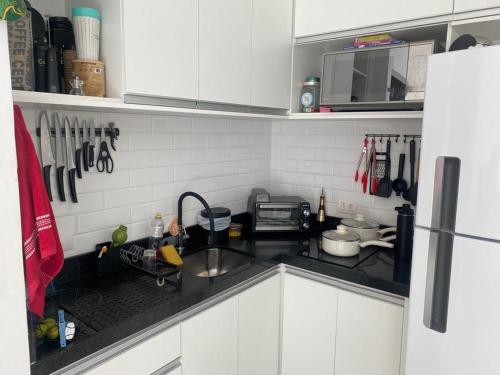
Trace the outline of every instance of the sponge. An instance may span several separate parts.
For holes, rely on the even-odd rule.
[[[161,253],[163,257],[166,262],[176,266],[182,265],[183,264],[183,260],[182,259],[173,245],[168,245],[160,248]]]

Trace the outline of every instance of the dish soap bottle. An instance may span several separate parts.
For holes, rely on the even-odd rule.
[[[161,213],[157,213],[154,218],[151,222],[151,228],[149,240],[149,248],[158,251],[160,250],[162,244],[164,229],[164,223],[163,218]]]

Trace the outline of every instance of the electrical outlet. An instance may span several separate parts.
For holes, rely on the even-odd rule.
[[[353,215],[357,212],[357,208],[358,208],[357,204],[353,202],[342,201],[338,201],[337,204],[337,211],[340,213],[348,214]]]

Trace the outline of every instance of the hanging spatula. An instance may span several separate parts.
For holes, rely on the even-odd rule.
[[[389,198],[392,193],[392,182],[390,177],[391,163],[390,152],[391,154],[391,142],[389,137],[386,146],[386,151],[385,170],[384,177],[378,182],[378,186],[376,191],[376,195],[380,197]]]

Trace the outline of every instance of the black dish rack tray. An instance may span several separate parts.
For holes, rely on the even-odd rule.
[[[177,287],[179,286],[179,282],[176,276],[179,272],[179,268],[166,262],[158,257],[155,262],[154,267],[149,267],[145,266],[142,260],[145,248],[135,243],[131,243],[124,246],[120,247],[120,261],[121,263],[141,271],[151,276],[156,278],[157,285],[161,287],[166,283]],[[171,278],[170,277],[175,275],[175,277]],[[175,281],[171,280],[175,278]]]

